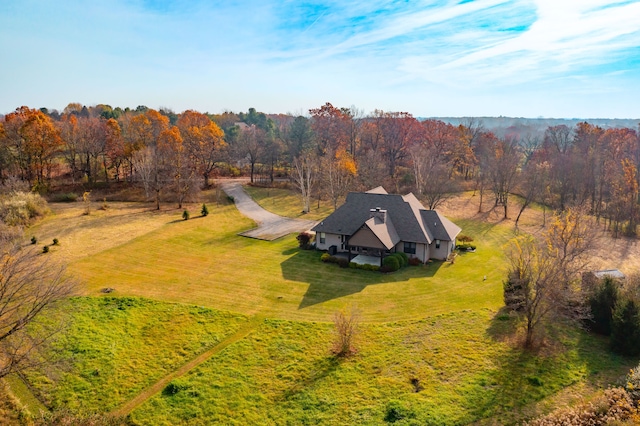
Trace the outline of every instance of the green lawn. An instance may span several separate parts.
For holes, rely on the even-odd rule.
[[[477,252],[460,255],[454,264],[435,262],[425,266],[409,267],[392,274],[346,269],[320,262],[320,252],[300,251],[293,235],[269,242],[240,237],[236,234],[253,226],[252,222],[241,216],[232,205],[215,209],[208,217],[171,221],[129,241],[98,253],[85,256],[71,263],[68,270],[82,281],[85,294],[100,296],[100,289],[107,287],[116,288],[114,295],[141,296],[159,300],[189,303],[251,315],[256,313],[277,318],[330,321],[334,312],[345,305],[356,304],[361,308],[365,321],[385,321],[423,317],[465,309],[498,308],[502,305],[501,287],[504,269],[502,247],[511,235],[510,229],[497,226],[490,227],[476,222],[460,223],[467,233],[476,237]],[[59,235],[63,243],[69,238]]]
[[[278,188],[268,188],[248,186],[243,187],[249,195],[265,209],[282,216],[312,220],[322,220],[334,211],[333,204],[327,200],[312,200],[310,213],[304,214],[302,212],[303,205],[301,197],[299,193],[293,190]],[[341,200],[338,205],[343,204]]]

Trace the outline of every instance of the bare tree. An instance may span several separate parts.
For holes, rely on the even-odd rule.
[[[421,145],[417,145],[410,148],[410,153],[413,165],[416,188],[418,195],[423,195],[427,203],[429,209],[434,209],[448,198],[455,189],[455,183],[450,177],[450,167],[443,155],[438,155],[437,150],[432,147]]]
[[[526,165],[523,171],[523,178],[519,181],[519,187],[523,201],[515,221],[515,228],[518,229],[518,224],[522,214],[527,207],[537,198],[544,198],[543,196],[548,186],[549,164],[548,162],[541,162],[529,161]]]
[[[495,206],[502,205],[504,210],[504,219],[508,219],[508,198],[516,179],[521,157],[516,140],[512,139],[510,140],[498,140],[489,158],[489,167],[488,169],[489,177],[496,199]]]
[[[354,354],[357,350],[355,345],[359,331],[359,327],[360,315],[359,311],[356,307],[352,307],[348,310],[341,310],[335,313],[334,318],[334,339],[332,351],[336,356],[345,357]]]
[[[292,176],[301,193],[303,204],[303,212],[307,214],[310,210],[310,206],[313,188],[316,182],[318,173],[317,166],[317,157],[310,152],[304,153],[293,159],[293,171]]]
[[[64,300],[73,293],[74,285],[65,275],[64,267],[54,264],[50,257],[40,255],[30,248],[21,248],[14,240],[0,239],[0,378],[19,369],[29,367],[42,360],[38,355],[51,339],[60,329],[59,324],[48,317],[59,305]]]

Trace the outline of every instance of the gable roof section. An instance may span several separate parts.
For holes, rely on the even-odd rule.
[[[397,243],[401,241],[400,237],[399,237],[393,224],[389,218],[384,222],[375,218],[371,218],[365,222],[365,228],[359,230],[350,238],[349,243],[351,245],[359,245],[368,246],[360,236],[363,230],[368,229],[382,244],[387,250],[392,249]],[[360,243],[361,239],[363,243]]]
[[[461,228],[456,225],[448,219],[435,210],[422,210],[421,213],[422,220],[427,228],[429,229],[434,239],[448,241],[454,241],[457,236],[461,231]]]
[[[381,186],[379,186],[377,187],[372,189],[368,191],[366,191],[366,193],[373,194],[383,194],[387,195],[388,194],[386,190]]]
[[[412,204],[416,203],[422,206],[417,199],[410,204],[401,195],[388,194],[379,192],[373,193],[369,192],[363,193],[352,192],[347,195],[346,202],[333,213],[313,228],[313,231],[352,236],[364,223],[370,219],[370,210],[378,208],[387,210],[387,220],[390,220],[394,227],[397,235],[401,241],[421,243],[431,243],[424,229],[424,225],[421,224],[422,220],[418,212]]]

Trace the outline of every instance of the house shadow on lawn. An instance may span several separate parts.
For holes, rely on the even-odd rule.
[[[373,285],[392,285],[397,282],[406,281],[410,279],[432,277],[441,266],[443,262],[435,262],[417,267],[408,266],[394,273],[385,274],[375,271],[347,268],[341,268],[336,264],[324,263],[320,261],[321,252],[300,250],[296,254],[281,263],[282,275],[287,280],[308,283],[309,286],[297,309],[302,309],[331,300],[340,298],[362,292],[366,287]]]

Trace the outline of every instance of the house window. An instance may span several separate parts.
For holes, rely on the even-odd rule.
[[[409,254],[415,254],[416,252],[416,243],[408,242],[404,242],[404,253]]]
[[[435,248],[438,249],[440,248],[441,241],[440,240],[436,240],[435,243]]]
[[[326,240],[326,234],[323,232],[321,232],[320,235],[320,244],[325,244]]]

